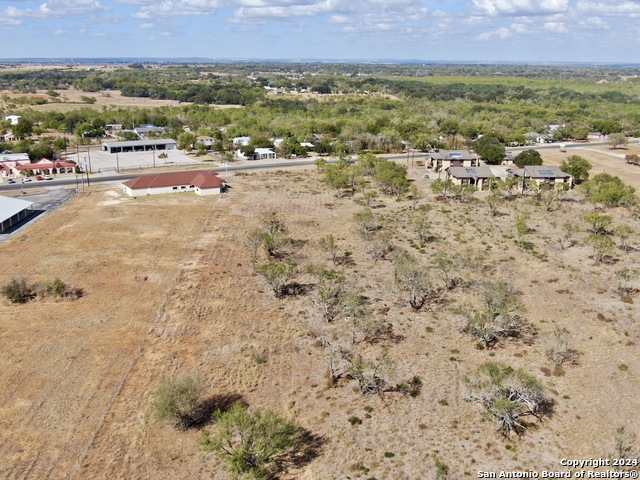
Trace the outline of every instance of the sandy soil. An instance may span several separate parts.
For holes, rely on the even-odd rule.
[[[553,375],[541,340],[529,345],[508,342],[493,351],[477,350],[475,341],[460,332],[451,310],[474,293],[469,287],[441,293],[440,299],[415,313],[393,282],[393,264],[388,260],[372,261],[353,226],[352,215],[362,208],[350,198],[337,197],[320,183],[315,170],[238,174],[228,179],[233,188],[221,198],[199,198],[188,194],[126,199],[114,190],[97,189],[72,201],[0,247],[0,284],[19,273],[35,280],[55,276],[84,288],[87,296],[76,302],[35,302],[20,306],[0,304],[3,350],[0,354],[0,423],[3,427],[1,478],[79,478],[118,479],[230,478],[220,460],[197,449],[198,430],[178,431],[153,418],[153,388],[161,376],[187,371],[202,371],[214,402],[239,397],[252,406],[268,407],[295,419],[323,440],[319,456],[282,476],[287,479],[329,479],[342,478],[415,479],[434,478],[436,457],[447,463],[454,478],[505,469],[561,469],[560,459],[599,457],[612,451],[615,427],[623,426],[640,434],[640,421],[637,416],[640,372],[638,298],[625,304],[615,292],[614,271],[624,266],[640,268],[640,251],[618,253],[616,265],[596,265],[582,239],[588,233],[578,217],[589,209],[575,192],[552,213],[524,200],[501,206],[501,215],[492,218],[481,201],[469,204],[440,202],[427,195],[435,238],[421,253],[409,247],[411,202],[379,197],[374,211],[383,215],[396,247],[407,249],[426,267],[435,253],[478,252],[485,267],[463,273],[469,281],[490,277],[507,279],[523,292],[522,297],[540,340],[556,327],[568,328],[580,355],[579,364],[566,366],[562,375]],[[371,299],[373,316],[384,317],[403,340],[378,344],[351,344],[351,327],[342,319],[327,325],[307,295],[276,300],[261,277],[255,274],[243,238],[271,211],[277,211],[298,243],[296,255],[302,261],[332,266],[315,242],[323,235],[334,234],[342,251],[352,251],[355,265],[340,267],[356,290]],[[522,438],[503,439],[473,404],[465,401],[464,376],[490,358],[521,367],[539,377],[555,403],[555,415]],[[354,392],[355,383],[346,381],[331,389],[325,378],[328,354],[318,335],[372,359],[386,348],[396,367],[387,379],[393,384],[418,374],[425,384],[418,399],[405,398],[396,393],[367,397]],[[530,238],[539,254],[526,253],[514,245],[514,211],[525,208],[532,213]],[[563,222],[575,221],[577,245],[562,251],[557,240]],[[640,230],[640,223],[621,209],[613,211],[617,223],[625,222]],[[422,168],[410,172],[418,187],[427,190]],[[363,419],[362,425],[350,425],[351,415]]]

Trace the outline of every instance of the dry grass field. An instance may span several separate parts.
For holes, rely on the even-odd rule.
[[[44,90],[31,94],[22,94],[0,90],[0,108],[5,108],[17,99],[23,99],[23,101],[31,101],[28,99],[47,99],[49,103],[38,105],[28,105],[28,107],[37,110],[64,112],[75,110],[83,106],[92,107],[152,108],[163,106],[175,106],[189,104],[189,102],[181,102],[173,100],[160,100],[148,98],[134,97],[125,97],[118,91],[85,92],[72,88],[64,90],[56,90],[61,95],[56,98],[50,98]],[[220,109],[229,108],[241,108],[241,105],[216,105],[215,107]],[[82,97],[92,97],[96,99],[95,103],[89,105],[84,102]]]
[[[640,250],[616,253],[612,264],[597,264],[582,239],[589,233],[580,215],[593,209],[573,192],[550,213],[531,198],[505,203],[493,218],[480,195],[468,204],[434,199],[420,168],[409,171],[417,186],[427,192],[420,204],[431,204],[432,237],[421,252],[409,244],[416,239],[408,221],[414,214],[409,200],[380,196],[373,202],[395,249],[387,257],[374,262],[354,226],[353,215],[363,208],[351,198],[338,196],[321,183],[316,169],[237,174],[228,179],[233,189],[219,198],[201,198],[185,194],[129,199],[103,186],[77,197],[0,246],[1,284],[20,274],[34,280],[57,276],[84,289],[87,295],[77,301],[34,301],[24,305],[0,304],[2,351],[0,355],[0,423],[2,430],[0,477],[15,479],[39,478],[154,479],[199,478],[230,479],[225,466],[215,455],[201,453],[197,444],[199,429],[177,430],[156,420],[153,409],[153,389],[161,376],[196,370],[206,376],[208,396],[213,404],[239,398],[254,407],[266,407],[292,418],[321,439],[318,455],[280,475],[284,479],[434,479],[436,457],[449,466],[451,478],[476,478],[476,470],[561,470],[561,458],[597,458],[612,452],[616,427],[640,434],[638,411],[640,360],[639,296],[621,299],[613,273],[624,266],[640,268]],[[299,261],[341,270],[351,288],[370,300],[371,316],[391,323],[395,338],[372,344],[352,342],[349,322],[341,318],[327,324],[311,301],[314,291],[277,300],[253,267],[245,236],[273,211],[286,223],[297,247],[289,252]],[[504,438],[473,403],[466,401],[465,376],[489,359],[525,369],[540,380],[554,403],[554,414],[521,437]],[[479,350],[475,340],[461,332],[453,312],[456,306],[475,297],[475,285],[488,278],[508,280],[517,288],[537,333],[533,342],[506,341],[495,348]],[[386,351],[396,367],[387,376],[390,386],[416,375],[424,382],[421,394],[415,399],[393,392],[366,397],[357,392],[356,382],[343,379],[333,388],[327,383],[328,343],[372,359]],[[434,268],[430,273],[438,293],[418,312],[409,307],[407,295],[394,284],[392,256],[404,248],[426,267],[438,252],[451,258],[471,252],[475,260],[459,271],[466,285],[447,291]],[[555,370],[545,355],[544,338],[558,327],[568,329],[579,355],[577,364]],[[328,233],[334,235],[342,252],[352,252],[353,263],[335,267],[316,241]],[[535,246],[527,252],[515,244],[514,215],[525,209],[531,214],[527,239]],[[564,222],[575,222],[575,245],[562,250],[558,242]],[[615,224],[625,223],[640,231],[640,222],[625,209],[614,209]],[[301,274],[297,281],[312,284],[312,278]],[[363,423],[351,425],[349,417],[358,417]],[[259,263],[268,258],[260,251]]]

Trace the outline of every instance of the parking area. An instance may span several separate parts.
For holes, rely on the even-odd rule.
[[[101,151],[94,146],[89,151],[86,147],[82,147],[76,152],[68,152],[65,158],[73,161],[77,163],[84,169],[94,173],[111,172],[134,169],[145,168],[166,167],[184,165],[195,165],[205,163],[193,155],[189,155],[183,150],[165,150],[137,152],[117,153],[110,153]]]

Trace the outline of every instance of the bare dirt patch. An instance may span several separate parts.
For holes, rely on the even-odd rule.
[[[388,258],[373,262],[351,219],[362,207],[349,197],[337,196],[320,183],[313,168],[304,171],[237,174],[228,178],[233,190],[220,198],[198,198],[187,193],[125,200],[108,188],[75,199],[0,248],[2,284],[17,272],[38,279],[54,275],[85,289],[87,296],[75,302],[37,302],[23,306],[0,305],[4,349],[0,355],[0,422],[4,427],[0,476],[11,478],[230,478],[220,460],[198,452],[198,431],[177,431],[153,418],[153,389],[160,376],[197,369],[206,377],[210,395],[237,395],[253,406],[267,407],[293,418],[324,439],[321,455],[283,478],[433,478],[436,457],[445,462],[456,479],[479,470],[559,469],[560,458],[596,458],[612,450],[614,429],[623,425],[640,434],[640,422],[636,416],[639,381],[637,304],[623,303],[615,291],[613,272],[622,266],[639,267],[639,251],[618,255],[618,265],[595,264],[583,242],[587,226],[576,227],[576,245],[561,250],[557,238],[564,221],[580,222],[580,215],[592,207],[580,203],[578,194],[547,213],[531,199],[506,203],[494,218],[480,199],[467,204],[439,201],[428,195],[434,238],[420,251],[409,244],[415,237],[407,221],[412,214],[410,201],[378,196],[375,211],[382,214],[396,249],[407,249],[426,268],[437,251],[450,255],[472,250],[482,257],[482,267],[466,274],[471,283],[488,278],[506,279],[520,291],[530,319],[541,337],[557,327],[567,328],[580,355],[579,364],[566,366],[562,375],[554,375],[541,343],[505,342],[496,349],[478,350],[474,340],[461,333],[450,308],[474,295],[471,286],[447,292],[418,312],[409,307],[406,295],[393,284],[394,265]],[[289,227],[298,258],[331,267],[330,259],[317,248],[317,239],[330,233],[354,261],[339,268],[360,293],[372,301],[372,313],[390,322],[400,341],[350,345],[351,326],[342,318],[328,325],[306,295],[276,300],[261,276],[255,274],[243,238],[266,214],[275,211]],[[523,368],[540,378],[555,403],[555,415],[520,438],[504,439],[465,397],[464,376],[489,358]],[[343,379],[330,388],[326,375],[328,353],[318,335],[373,358],[386,348],[396,367],[389,379],[393,384],[418,374],[424,383],[421,395],[413,399],[396,393],[365,397],[355,392],[356,382]],[[514,211],[530,209],[533,251],[525,251],[514,243]],[[422,168],[410,172],[418,188],[429,188]],[[615,221],[640,226],[625,210],[618,210]],[[348,418],[359,417],[363,423],[352,425]]]

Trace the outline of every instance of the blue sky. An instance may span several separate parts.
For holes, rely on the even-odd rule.
[[[327,59],[374,59],[378,58],[465,61],[531,61],[621,62],[640,63],[640,0],[357,0],[47,0],[0,0],[0,58],[39,57],[200,57],[216,59],[272,58]]]

